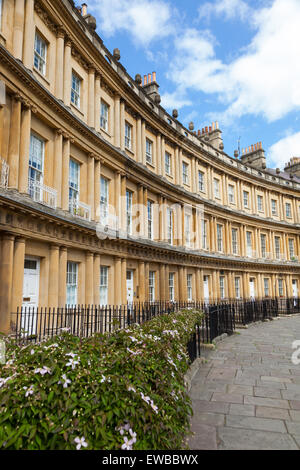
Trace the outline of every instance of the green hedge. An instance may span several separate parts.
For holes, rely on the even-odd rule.
[[[158,317],[141,326],[136,325],[126,330],[120,330],[111,335],[96,335],[92,338],[80,339],[65,333],[61,336],[40,344],[18,347],[10,342],[7,347],[7,364],[0,366],[0,449],[84,449],[93,450],[132,449],[136,450],[169,449],[180,449],[187,430],[191,411],[190,401],[184,387],[184,375],[189,367],[186,346],[196,323],[201,317],[200,311],[186,310],[178,313]]]

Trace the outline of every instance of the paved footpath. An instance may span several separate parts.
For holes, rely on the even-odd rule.
[[[237,330],[238,334],[225,338],[200,367],[192,382],[190,393],[192,399],[194,414],[191,425],[193,436],[189,438],[189,447],[193,450],[244,450],[248,449],[267,450],[300,450],[300,365],[293,365],[291,357],[295,351],[292,347],[293,340],[300,340],[300,315],[276,319],[269,322],[253,324],[247,329]]]

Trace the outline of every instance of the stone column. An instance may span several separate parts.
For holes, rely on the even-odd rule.
[[[157,164],[157,169],[158,175],[162,175],[162,170],[165,166],[164,160],[164,156],[162,153],[161,138],[161,134],[158,134],[157,137],[156,142],[156,146]]]
[[[127,232],[127,228],[126,211],[127,211],[126,204],[126,194],[127,182],[127,178],[125,174],[121,174],[121,212],[120,216],[121,228],[125,234]]]
[[[121,173],[122,172],[118,171],[115,174],[115,182],[114,180],[115,188],[115,203],[116,221],[116,230],[120,230],[121,226],[121,177]]]
[[[139,214],[139,235],[140,237],[144,237],[145,235],[144,231],[145,227],[144,220],[144,189],[143,185],[139,185],[138,188],[138,194]]]
[[[56,69],[55,88],[56,98],[59,100],[63,100],[63,85],[64,57],[64,39],[65,35],[63,30],[59,29],[57,33],[56,50]]]
[[[62,173],[63,151],[63,133],[61,129],[57,129],[55,133],[54,152],[54,156],[53,181],[53,185],[57,192],[57,207],[62,208]]]
[[[64,92],[64,102],[66,106],[70,106],[71,90],[71,77],[72,73],[71,62],[71,54],[72,44],[71,42],[68,38],[65,43],[64,60],[64,80],[63,84]]]
[[[199,302],[202,300],[201,291],[202,286],[201,279],[201,270],[197,268],[196,269],[196,284],[195,282],[196,288],[196,301]]]
[[[93,66],[91,66],[90,68],[89,66],[88,81],[88,125],[92,128],[96,127],[95,126],[95,70]]]
[[[139,264],[139,268],[138,272],[139,278],[138,282],[139,284],[139,302],[145,302],[145,263],[142,261],[140,261]]]
[[[166,278],[166,267],[164,264],[160,264],[159,270],[160,288],[160,299],[161,301],[165,301],[167,300],[166,295],[166,284],[168,284],[168,280]]]
[[[127,262],[126,258],[122,258],[121,263],[121,286],[122,302],[120,302],[124,305],[127,305]]]
[[[24,238],[16,238],[15,241],[14,248],[13,271],[13,277],[12,284],[13,288],[12,290],[11,309],[13,313],[17,312],[17,309],[22,307],[23,299],[23,289],[24,271],[25,249],[25,243],[26,243]]]
[[[68,136],[64,136],[63,145],[62,171],[62,187],[61,191],[62,197],[62,209],[68,211],[69,209],[69,179],[70,145],[70,139]]]
[[[99,254],[95,254],[94,257],[94,273],[93,277],[94,281],[94,287],[93,291],[94,295],[94,305],[99,306],[100,304],[100,273],[101,259]]]
[[[1,255],[0,276],[0,332],[6,334],[10,333],[11,309],[11,298],[12,290],[13,270],[14,248],[14,243],[15,237],[10,234],[4,234],[2,237],[2,251]],[[24,271],[24,265],[23,268]]]
[[[175,159],[172,171],[173,171],[174,178],[174,182],[177,186],[178,185],[180,184],[179,169],[179,149],[176,145],[175,150]]]
[[[169,301],[169,277],[170,267],[169,265],[165,265],[165,280],[164,284],[165,292],[165,300]]]
[[[141,154],[142,158],[141,161],[145,166],[146,164],[146,123],[143,119],[142,121],[141,132]]]
[[[182,302],[184,301],[184,270],[183,266],[179,266],[178,276],[179,278],[178,289],[179,301]]]
[[[159,241],[163,241],[164,239],[164,235],[165,231],[164,226],[164,203],[165,199],[161,196],[159,196]]]
[[[144,230],[145,238],[148,238],[148,191],[147,187],[144,187],[144,224]]]
[[[53,308],[58,308],[59,279],[59,246],[55,245],[51,245],[50,248],[49,276],[48,293],[48,307]]]
[[[122,304],[122,291],[121,287],[122,283],[121,261],[121,257],[116,257],[115,260],[115,305],[117,305],[118,306]]]
[[[24,25],[25,11],[24,0],[15,0],[14,18],[13,33],[13,56],[17,59],[22,61],[23,57],[23,43]]]
[[[101,164],[100,160],[95,160],[95,166],[94,187],[94,191],[95,211],[95,218],[96,222],[100,222],[100,191],[101,171]]]
[[[166,174],[165,171],[165,166],[164,162],[165,150],[165,138],[163,135],[161,138],[161,152],[160,156],[162,164],[161,167],[161,174],[164,178]]]
[[[10,126],[9,145],[8,153],[9,175],[9,187],[16,189],[18,188],[19,168],[20,141],[21,117],[21,97],[18,95],[14,95],[12,98],[12,105]]]
[[[145,300],[148,301],[149,301],[149,272],[150,268],[149,263],[145,263]]]
[[[182,239],[181,241],[182,247],[185,247],[186,240],[185,239],[185,214],[184,205],[182,205],[181,208],[181,231]]]
[[[94,255],[91,251],[86,253],[85,282],[85,301],[86,305],[93,305],[94,299]]]
[[[60,247],[59,258],[59,280],[58,301],[58,305],[61,309],[62,308],[66,305],[66,290],[67,268],[67,247]]]
[[[117,94],[114,99],[114,144],[116,147],[120,148],[120,95]]]
[[[30,142],[31,128],[31,109],[29,105],[23,106],[21,117],[21,124],[20,147],[20,154],[19,177],[19,192],[24,193],[28,193],[28,185],[29,163]]]
[[[179,178],[178,183],[181,187],[183,185],[183,181],[182,168],[182,150],[180,147],[179,152],[179,164],[178,172]]]
[[[120,147],[123,152],[125,149],[125,102],[122,98],[121,100],[120,107],[120,140],[121,138]]]
[[[137,161],[141,163],[142,163],[142,121],[140,116],[138,116],[137,121],[137,140],[136,138],[137,144],[136,143],[137,152]]]
[[[24,39],[24,44],[23,49],[24,53],[23,58],[23,62],[25,67],[32,69],[33,65],[34,39],[35,40],[34,34],[35,30],[34,25],[34,0],[25,0],[25,16]]]
[[[88,157],[88,183],[87,187],[88,197],[88,204],[91,208],[91,219],[95,221],[95,168],[95,160],[94,156],[90,154]]]
[[[97,132],[100,132],[100,123],[101,103],[101,76],[99,72],[96,73],[95,82],[95,116],[94,120],[95,124],[95,128]]]

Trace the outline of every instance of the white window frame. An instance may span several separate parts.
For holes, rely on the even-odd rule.
[[[232,253],[235,255],[239,254],[238,253],[238,229],[234,228],[232,228]]]
[[[80,186],[80,164],[76,161],[70,158],[69,163],[69,208],[72,209],[72,201],[74,201],[75,205],[79,202]],[[77,173],[77,183],[74,178],[74,181],[71,180],[72,173],[72,166],[76,166],[78,170]]]
[[[205,176],[204,172],[203,172],[199,170],[198,173],[198,187],[200,192],[205,192]]]
[[[101,175],[100,182],[100,220],[103,226],[108,224],[109,208],[109,180]]]
[[[127,234],[132,235],[132,208],[133,198],[133,194],[131,191],[127,190],[126,191],[126,222],[127,220],[126,226]]]
[[[44,159],[45,157],[45,140],[33,133],[31,133],[30,138],[29,166],[29,180],[33,180],[34,182],[38,182],[41,186],[43,183]],[[38,142],[40,146],[41,153],[39,155],[34,151],[39,147],[34,142]]]
[[[243,190],[243,203],[245,208],[249,208],[249,192],[245,190]]]
[[[127,122],[125,122],[125,148],[126,148],[130,150],[132,149],[132,125]]]
[[[182,176],[183,184],[187,185],[189,184],[189,180],[188,169],[189,165],[185,162],[182,162]]]
[[[258,210],[259,212],[263,212],[263,196],[259,195],[257,195],[257,204]]]
[[[225,299],[225,276],[220,276],[219,279],[220,295],[220,299]]]
[[[202,219],[201,223],[202,241],[202,249],[206,249],[205,250],[208,248],[207,245],[207,221],[204,219]]]
[[[165,173],[170,176],[172,172],[171,159],[171,154],[170,154],[167,152],[165,152]]]
[[[241,298],[240,280],[240,277],[235,277],[235,296],[237,299]]]
[[[295,257],[295,243],[293,238],[289,238],[288,241],[289,252],[289,256],[290,260]]]
[[[277,214],[277,200],[272,199],[271,201],[272,215],[272,216],[276,216]]]
[[[262,258],[266,258],[266,244],[267,236],[265,234],[261,234],[260,238],[261,252]]]
[[[71,103],[80,110],[81,102],[81,92],[82,80],[77,73],[73,70],[72,69],[71,84]],[[75,84],[75,89],[74,87]]]
[[[280,259],[280,244],[281,240],[279,236],[275,236],[274,240],[275,248],[275,255],[276,259]]]
[[[223,252],[223,225],[219,224],[217,224],[217,251],[219,252]]]
[[[250,231],[246,231],[246,245],[247,257],[252,257],[252,232]]]
[[[175,273],[169,273],[169,299],[170,301],[174,301],[175,299],[175,286],[174,281],[175,277]]]
[[[229,203],[234,204],[235,204],[235,190],[234,185],[229,184],[228,187],[228,197]]]
[[[284,296],[284,292],[283,279],[278,279],[278,292],[280,297],[283,297]]]
[[[220,199],[220,180],[216,178],[213,179],[214,191],[214,196],[216,199]]]
[[[269,284],[270,284],[269,282],[269,278],[264,278],[264,295],[265,297],[269,297],[270,293]]]
[[[148,228],[148,239],[153,240],[153,202],[149,200],[147,202],[147,210]]]
[[[66,281],[67,285],[67,293],[66,304],[69,306],[76,306],[78,303],[78,268],[79,264],[75,262],[68,261],[67,264],[67,277]]]
[[[155,300],[155,274],[157,274],[153,271],[150,271],[149,274],[149,300],[150,302],[154,302]]]
[[[100,306],[107,306],[108,304],[108,287],[109,271],[109,267],[105,266],[101,266],[100,269],[100,284],[99,288],[100,292]]]
[[[44,76],[46,76],[47,68],[47,57],[48,45],[46,41],[41,35],[38,31],[35,31],[34,52],[34,69],[36,70]],[[1,4],[2,0],[0,0],[0,31],[1,29]],[[37,66],[35,63],[37,60]]]
[[[153,164],[153,143],[150,139],[146,138],[146,162],[150,164]]]
[[[173,245],[173,210],[171,210],[168,206],[167,211],[167,231],[168,243],[171,245]]]
[[[100,127],[107,132],[108,132],[109,113],[109,105],[105,102],[102,99],[101,102],[100,109],[101,107],[100,116]]]
[[[190,303],[193,299],[193,285],[192,287],[193,281],[193,275],[191,274],[187,274],[187,299]]]
[[[286,218],[291,218],[292,216],[291,208],[291,204],[289,203],[285,203],[285,207],[286,211],[285,209],[286,214]]]

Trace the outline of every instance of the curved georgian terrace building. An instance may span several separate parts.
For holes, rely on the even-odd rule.
[[[0,0],[0,77],[1,81],[0,130],[1,179],[0,198],[0,229],[1,251],[0,274],[0,331],[10,331],[10,313],[22,306],[59,307],[68,304],[120,304],[158,300],[198,300],[298,295],[300,267],[299,261],[300,247],[300,163],[294,157],[285,171],[267,169],[261,142],[243,150],[242,157],[225,154],[218,122],[195,133],[192,123],[187,130],[178,120],[176,110],[171,117],[161,106],[155,73],[132,79],[121,64],[119,51],[109,52],[95,31],[95,19],[88,14],[86,4],[78,9],[71,0]]]

